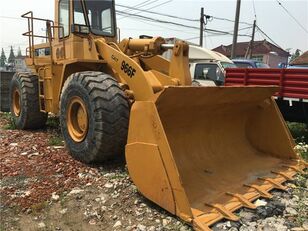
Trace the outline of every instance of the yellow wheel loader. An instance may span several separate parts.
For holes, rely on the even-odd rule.
[[[27,73],[17,73],[12,80],[10,88],[11,100],[11,111],[18,129],[32,129],[44,126],[48,113],[59,115],[62,132],[67,147],[73,157],[85,163],[97,162],[121,156],[125,152],[126,160],[130,176],[140,192],[147,198],[191,225],[197,230],[210,230],[210,226],[223,218],[235,221],[239,219],[233,212],[242,207],[255,208],[253,201],[260,197],[271,198],[270,191],[275,188],[285,190],[284,182],[291,179],[296,173],[304,170],[307,165],[293,150],[294,142],[272,97],[276,87],[192,87],[188,61],[189,46],[184,42],[179,41],[173,45],[167,44],[162,37],[151,38],[127,39],[117,42],[117,36],[114,0],[55,0],[55,21],[34,18],[32,11],[21,16],[28,20],[28,31],[23,34],[29,38],[26,63],[31,71]],[[35,21],[46,21],[47,35],[42,36],[35,34]],[[172,56],[169,62],[160,55],[168,49],[172,49]],[[35,44],[35,38],[45,38],[47,43]]]

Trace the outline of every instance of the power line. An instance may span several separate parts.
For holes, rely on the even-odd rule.
[[[186,28],[191,29],[199,30],[199,27],[191,26],[180,23],[168,21],[163,20],[154,18],[152,18],[141,15],[132,14],[117,10],[117,13],[131,17],[153,22],[158,23],[168,24],[172,25]],[[218,33],[224,35],[233,35],[231,32],[218,30],[214,29],[206,28],[205,31],[207,32],[214,33]],[[248,36],[242,34],[239,36]]]
[[[144,1],[140,3],[133,6],[131,6],[136,8],[137,7],[144,7],[145,6],[153,3],[157,1],[155,0],[147,0],[145,1]],[[128,10],[123,10],[126,12],[130,12],[134,10],[126,9]]]
[[[268,39],[275,45],[280,48],[282,48],[274,41],[272,40],[274,39],[272,39],[261,29],[260,28],[257,24],[256,27],[260,33],[266,37]]]
[[[308,34],[308,30],[294,17],[296,16],[293,16],[289,10],[285,7],[284,7],[280,1],[276,0],[277,2],[284,10],[291,18],[293,18],[294,21]]]
[[[129,9],[123,10],[128,13],[129,12],[131,12],[135,10],[138,11],[140,11],[140,8],[145,6],[147,6],[158,1],[155,0],[149,0],[145,1],[136,5],[132,6],[133,7],[130,7],[134,9]],[[122,17],[122,18],[117,19],[120,20],[126,17]],[[138,6],[139,8],[137,8]],[[116,5],[117,7],[117,4]]]
[[[162,5],[164,5],[174,0],[168,0],[159,4],[146,9],[138,9],[136,8],[137,11],[140,11],[133,14],[137,15],[143,12],[144,11],[145,11],[156,8]],[[118,20],[120,20],[126,17],[123,17]]]
[[[157,15],[162,16],[171,17],[169,18],[174,18],[178,19],[183,20],[194,22],[199,22],[199,19],[190,19],[188,18],[180,17],[173,15],[166,14],[164,13],[160,13],[152,11],[146,10],[142,10],[143,12]],[[130,9],[135,9],[134,7],[124,6],[126,5],[117,4],[117,6],[124,7]]]
[[[220,20],[225,21],[226,21],[234,23],[236,21],[227,18],[223,18],[214,16],[210,16],[214,19]],[[247,22],[240,21],[239,23],[242,24],[248,25],[252,26],[252,24]]]

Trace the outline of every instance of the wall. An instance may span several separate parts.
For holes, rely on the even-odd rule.
[[[267,64],[272,68],[278,68],[278,64],[281,63],[287,63],[288,59],[287,57],[282,57],[274,54],[268,53],[263,56],[263,62]]]

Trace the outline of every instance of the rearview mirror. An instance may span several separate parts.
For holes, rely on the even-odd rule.
[[[72,24],[71,27],[71,32],[73,33],[88,34],[90,33],[90,28],[87,26],[86,25]]]

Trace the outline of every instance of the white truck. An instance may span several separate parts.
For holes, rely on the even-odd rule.
[[[219,86],[224,84],[225,76],[225,68],[235,68],[236,66],[230,59],[223,55],[217,52],[204,48],[198,47],[200,46],[189,44],[189,59],[191,76],[193,81],[193,85],[212,86]],[[170,50],[163,54],[164,58],[170,59],[172,55]],[[178,39],[172,38],[167,39],[168,43],[174,43]]]

